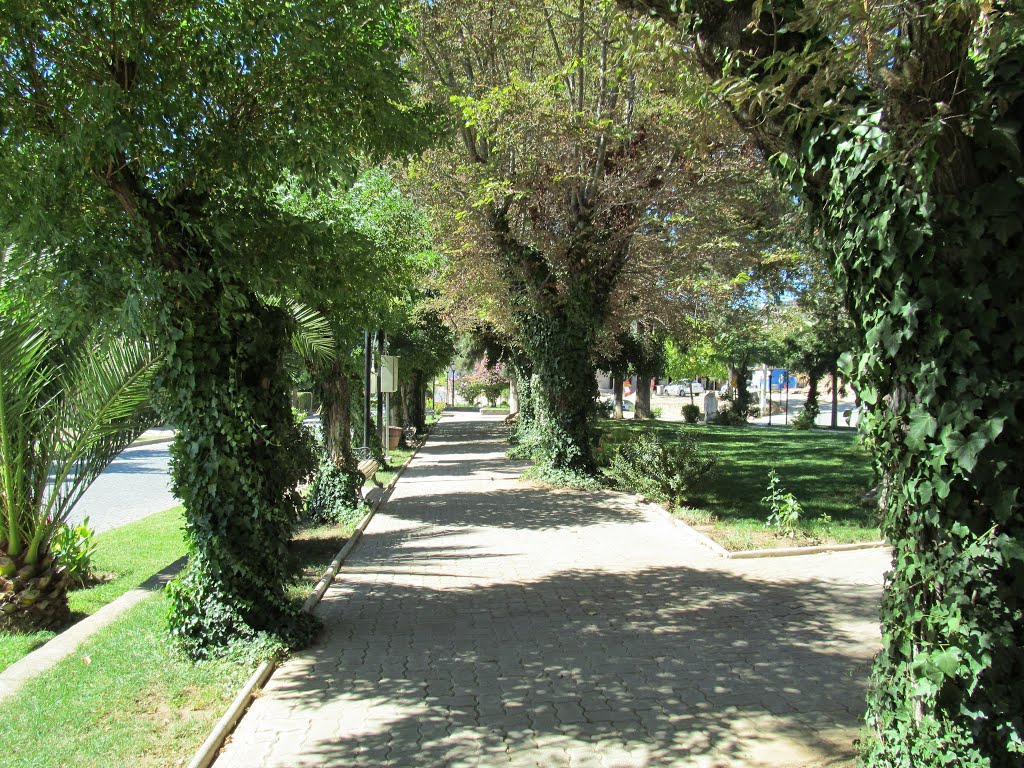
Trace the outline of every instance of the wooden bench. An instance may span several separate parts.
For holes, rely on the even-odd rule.
[[[372,482],[377,488],[383,488],[382,484],[376,479],[375,475],[380,468],[379,462],[376,459],[370,458],[359,462],[357,469],[361,473],[365,480]]]

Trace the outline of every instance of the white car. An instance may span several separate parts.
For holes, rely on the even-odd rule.
[[[687,396],[691,394],[698,395],[704,393],[704,387],[700,382],[687,380],[682,380],[668,385],[664,389],[665,395],[682,396]]]

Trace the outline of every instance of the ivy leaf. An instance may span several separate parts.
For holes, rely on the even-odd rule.
[[[937,431],[938,421],[929,413],[921,409],[915,409],[910,416],[910,423],[906,438],[906,446],[912,450],[918,451],[923,449],[926,440],[934,437]]]
[[[951,678],[955,676],[960,663],[961,653],[959,649],[951,647],[937,653],[931,654],[930,659],[930,663],[946,677]]]

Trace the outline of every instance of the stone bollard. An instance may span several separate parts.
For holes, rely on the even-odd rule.
[[[706,423],[710,423],[714,421],[718,412],[718,403],[716,394],[712,391],[708,391],[704,396],[703,402],[704,408],[704,419]]]

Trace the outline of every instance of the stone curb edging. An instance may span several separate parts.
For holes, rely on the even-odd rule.
[[[254,699],[255,690],[264,686],[278,666],[276,661],[265,661],[251,675],[207,738],[193,757],[187,768],[209,768],[217,758],[222,747]],[[426,437],[416,444],[414,452],[391,480],[385,490],[374,489],[367,495],[376,497],[370,502],[370,509],[362,519],[351,536],[328,567],[303,605],[302,610],[310,613],[322,598],[337,575],[339,569],[361,538],[365,529],[377,511],[387,499],[402,476],[426,441]]]
[[[140,584],[71,626],[38,648],[0,672],[0,702],[12,695],[30,679],[50,669],[60,661],[74,653],[83,642],[97,632],[110,624],[131,608],[164,587],[183,567],[187,557],[181,557]]]
[[[710,538],[656,504],[636,495],[637,503],[658,514],[669,519],[674,525],[682,529],[685,535],[693,539],[717,556],[726,559],[749,559],[798,556],[834,552],[852,551],[888,547],[886,541],[859,542],[853,543],[752,550],[732,551],[726,549]]]

